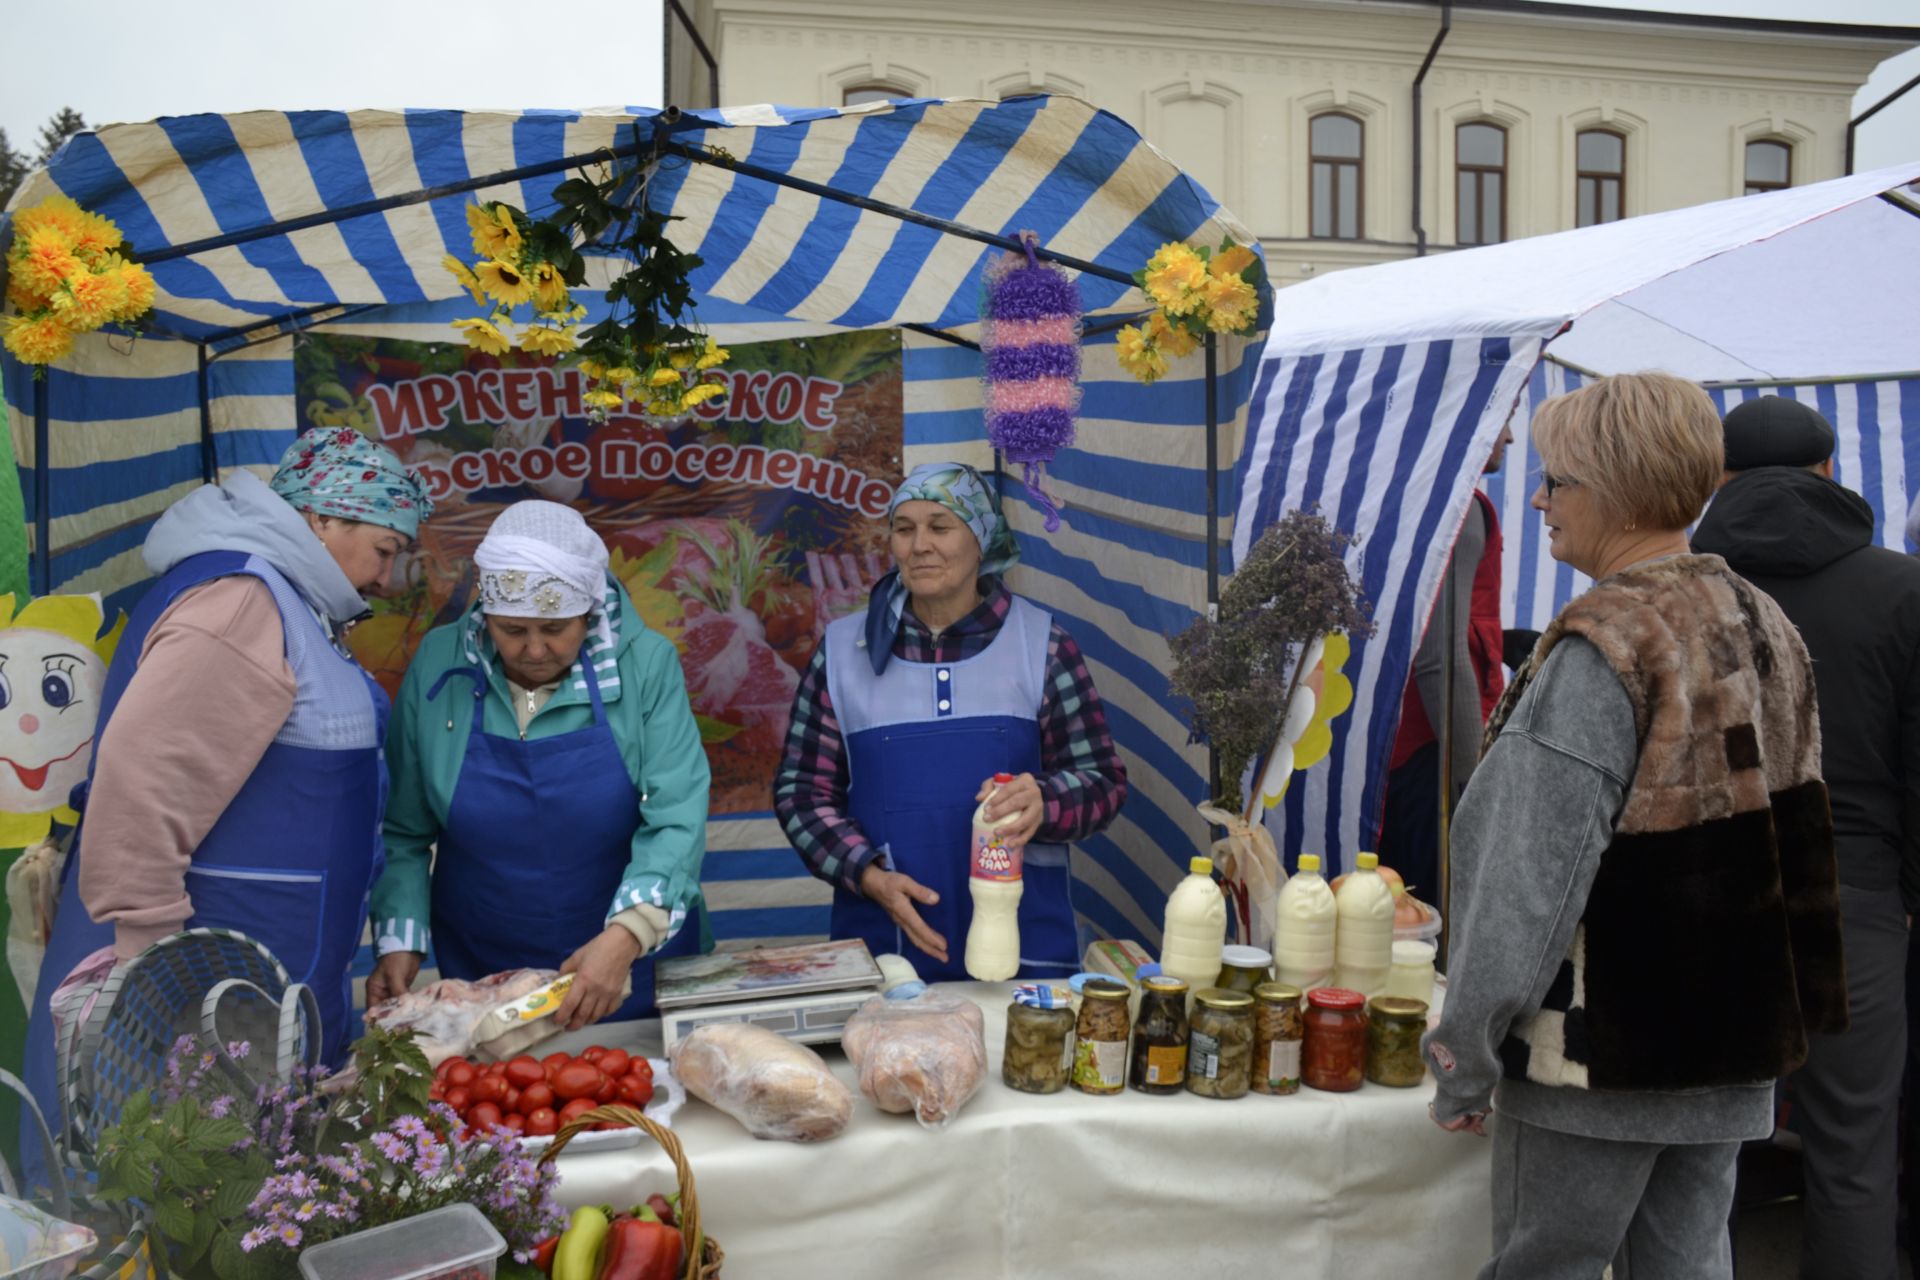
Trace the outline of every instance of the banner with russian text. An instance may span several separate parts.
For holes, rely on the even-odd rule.
[[[393,691],[425,631],[457,619],[474,599],[471,553],[503,506],[530,497],[568,503],[582,512],[610,546],[611,565],[648,625],[674,640],[713,769],[712,815],[766,813],[797,682],[829,620],[864,606],[867,591],[886,567],[885,510],[902,472],[902,363],[897,331],[878,330],[737,346],[723,371],[728,393],[673,421],[614,415],[596,424],[582,407],[585,378],[548,360],[514,354],[500,359],[454,345],[318,334],[303,338],[295,353],[300,424],[351,425],[390,447],[425,476],[438,508],[369,619],[353,629],[348,643],[362,663]]]

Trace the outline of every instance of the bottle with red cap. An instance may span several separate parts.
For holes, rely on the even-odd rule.
[[[969,975],[979,981],[1004,981],[1015,976],[1021,961],[1017,910],[1023,892],[1021,848],[1008,844],[1005,830],[1019,819],[1017,810],[990,822],[986,816],[985,808],[1000,788],[1014,781],[1011,774],[998,773],[993,777],[994,791],[976,808],[972,823],[969,881],[974,907],[964,953],[964,966]]]

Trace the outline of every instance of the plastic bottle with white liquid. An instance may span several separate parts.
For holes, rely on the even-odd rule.
[[[1003,981],[1013,978],[1019,969],[1020,949],[1017,909],[1023,893],[1023,850],[1006,843],[1004,831],[1019,820],[1019,811],[1010,812],[991,822],[986,818],[986,806],[999,789],[1013,781],[1012,774],[994,774],[994,791],[977,807],[972,820],[969,882],[974,908],[965,946],[964,967],[969,976],[981,981]]]
[[[1194,857],[1190,863],[1190,874],[1178,884],[1169,899],[1164,918],[1163,944],[1160,962],[1163,974],[1186,981],[1191,992],[1213,986],[1220,972],[1227,919],[1225,898],[1211,877],[1213,861],[1206,857]]]
[[[1274,952],[1276,980],[1304,991],[1327,984],[1334,968],[1337,913],[1334,894],[1320,871],[1320,857],[1305,853],[1299,857],[1298,871],[1281,886],[1276,903]]]
[[[1364,851],[1356,856],[1356,869],[1345,878],[1335,896],[1337,913],[1335,985],[1370,997],[1383,991],[1391,969],[1395,907],[1390,886],[1377,870],[1378,855]]]

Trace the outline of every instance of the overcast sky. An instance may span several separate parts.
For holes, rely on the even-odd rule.
[[[0,0],[10,57],[0,79],[0,122],[15,149],[35,154],[40,126],[62,106],[73,106],[92,124],[149,119],[156,116],[266,108],[450,107],[656,105],[660,96],[661,0],[560,0],[569,22],[548,34],[521,3],[498,0],[339,0],[294,5],[263,0],[90,0],[81,27],[66,5]],[[1892,25],[1920,25],[1920,0],[1585,0],[1604,6]],[[1860,129],[1858,168],[1866,169],[1920,157],[1920,88]],[[1920,73],[1920,49],[1884,64],[1855,101],[1857,112]]]

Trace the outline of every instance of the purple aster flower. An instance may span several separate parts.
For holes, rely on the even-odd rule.
[[[381,1132],[373,1135],[371,1142],[388,1160],[398,1163],[408,1159],[410,1152],[408,1145],[404,1140],[390,1133]]]
[[[250,1042],[242,1040],[229,1042],[226,1046],[227,1055],[237,1061],[246,1059],[250,1052]]]
[[[268,1227],[260,1226],[249,1230],[242,1238],[239,1246],[243,1252],[251,1252],[267,1241],[270,1233]]]
[[[416,1139],[427,1135],[429,1131],[422,1118],[412,1115],[406,1115],[397,1120],[390,1126],[393,1132],[403,1136]]]
[[[225,1118],[231,1111],[235,1101],[232,1095],[221,1095],[211,1100],[207,1108],[207,1114],[210,1118],[217,1119]]]
[[[289,1248],[298,1247],[304,1235],[299,1227],[291,1223],[284,1223],[277,1228],[277,1235],[281,1242]]]

